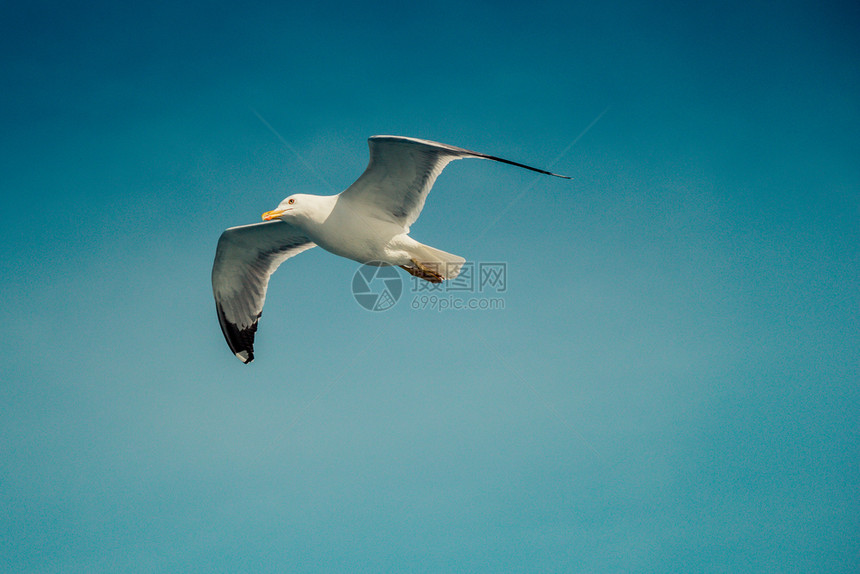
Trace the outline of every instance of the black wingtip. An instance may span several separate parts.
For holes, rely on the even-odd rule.
[[[573,179],[573,177],[555,173],[516,162],[494,156],[483,154],[475,154],[478,156],[487,159],[519,167],[539,173],[556,177],[566,179]]]
[[[242,363],[247,364],[251,363],[254,359],[254,352],[253,345],[258,322],[261,312],[257,317],[253,324],[245,328],[241,328],[237,325],[227,320],[220,304],[216,305],[219,322],[226,341],[230,349],[234,354]]]

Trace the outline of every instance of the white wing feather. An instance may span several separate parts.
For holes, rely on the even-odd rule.
[[[254,337],[265,300],[269,278],[279,265],[291,257],[316,245],[293,226],[280,220],[230,228],[223,232],[219,240],[212,272],[212,283],[218,317],[226,341],[236,356],[245,363],[252,362]]]
[[[339,195],[345,198],[375,209],[382,216],[407,228],[418,218],[428,195],[438,176],[451,161],[470,157],[493,160],[513,165],[541,173],[569,179],[568,177],[500,158],[433,141],[397,136],[374,136],[369,138],[370,158],[366,170],[351,186]]]

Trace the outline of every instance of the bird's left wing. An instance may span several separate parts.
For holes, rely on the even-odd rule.
[[[424,205],[426,198],[436,179],[448,163],[454,160],[471,157],[492,160],[520,167],[541,173],[569,179],[568,177],[500,158],[441,143],[409,137],[384,135],[369,137],[370,158],[366,171],[340,196],[374,207],[388,219],[408,227],[417,219]]]
[[[249,363],[254,359],[253,349],[254,337],[265,300],[269,278],[279,265],[291,257],[316,245],[294,227],[280,220],[230,228],[223,232],[218,242],[212,273],[212,284],[218,318],[222,331],[231,350],[243,363]]]

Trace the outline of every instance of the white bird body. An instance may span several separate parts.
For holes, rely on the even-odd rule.
[[[370,261],[383,261],[396,265],[404,264],[408,261],[389,261],[388,244],[396,237],[408,232],[403,226],[380,218],[360,202],[356,202],[340,195],[330,196],[308,196],[295,196],[297,204],[309,202],[316,204],[310,215],[296,219],[283,219],[301,228],[314,243],[332,253],[362,263]]]
[[[490,159],[558,177],[567,177],[499,158],[431,141],[395,136],[375,136],[369,139],[370,160],[367,168],[360,178],[340,194],[329,196],[297,194],[285,198],[276,209],[262,214],[267,222],[231,228],[225,231],[219,240],[212,276],[213,289],[220,325],[230,348],[243,363],[253,361],[253,343],[270,276],[284,260],[317,245],[334,254],[365,264],[400,266],[412,275],[435,283],[456,277],[465,261],[462,257],[422,244],[409,237],[410,226],[418,217],[436,178],[450,161],[468,157]]]
[[[290,223],[301,230],[315,244],[332,253],[364,264],[379,262],[391,265],[409,265],[416,260],[425,263],[437,262],[428,256],[427,247],[408,236],[409,229],[401,224],[379,216],[378,211],[366,204],[341,195],[329,196],[299,195],[291,196],[295,201],[293,211],[280,216],[282,220]],[[454,278],[456,269],[446,279]],[[308,204],[307,212],[301,209]]]

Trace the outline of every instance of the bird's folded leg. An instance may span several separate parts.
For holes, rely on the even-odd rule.
[[[419,278],[423,279],[432,283],[441,283],[445,278],[441,274],[427,266],[413,259],[412,260],[412,266],[401,265],[400,267],[412,275]]]

